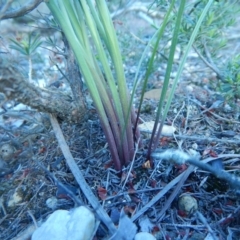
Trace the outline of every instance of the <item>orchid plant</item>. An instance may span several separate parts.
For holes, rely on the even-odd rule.
[[[109,147],[116,170],[121,171],[124,165],[127,165],[132,159],[134,155],[135,146],[139,141],[139,134],[137,124],[137,120],[140,115],[136,116],[132,106],[133,97],[136,89],[138,76],[143,60],[149,46],[146,47],[138,66],[138,70],[135,77],[135,83],[131,97],[127,89],[122,60],[115,29],[107,6],[106,1],[68,0],[45,0],[47,5],[60,26],[70,45],[74,53],[85,81],[97,110]],[[147,82],[151,71],[158,46],[167,25],[171,19],[175,21],[172,40],[162,93],[157,112],[156,124],[153,131],[149,148],[149,156],[152,149],[153,140],[156,132],[159,120],[161,120],[161,124],[156,137],[160,137],[162,125],[167,116],[176,86],[182,72],[184,64],[201,24],[214,0],[209,0],[196,24],[188,43],[179,66],[177,74],[172,87],[170,96],[164,109],[163,109],[166,93],[169,87],[170,74],[172,69],[175,50],[178,43],[179,30],[184,12],[185,4],[186,0],[180,1],[177,12],[175,8],[176,1],[172,0],[168,10],[161,25],[156,32],[149,44],[153,45],[152,55],[149,61],[142,87],[142,94],[146,89]],[[140,100],[139,110],[140,109],[143,98],[143,93]],[[158,141],[155,141],[154,147],[156,147]]]
[[[134,152],[134,140],[139,137],[133,135],[132,123],[136,120],[132,107],[130,115],[128,109],[130,102],[130,98],[126,84],[122,60],[118,44],[116,33],[105,1],[96,1],[94,6],[93,1],[80,0],[82,1],[56,0],[50,0],[45,2],[61,27],[74,53],[85,81],[94,103],[100,119],[103,130],[105,134],[116,170],[121,170],[123,166],[128,164],[132,159]]]

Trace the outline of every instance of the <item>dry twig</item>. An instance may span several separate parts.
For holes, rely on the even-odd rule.
[[[106,226],[111,234],[113,234],[117,231],[112,221],[108,215],[104,210],[90,188],[80,170],[74,159],[66,142],[64,137],[57,120],[54,116],[51,115],[50,118],[53,129],[63,154],[69,167],[80,187],[82,191],[83,192],[93,208],[95,210],[98,217]]]
[[[34,86],[25,80],[23,75],[18,68],[14,66],[9,63],[4,63],[3,60],[0,64],[0,91],[6,96],[7,100],[15,100],[31,107],[40,111],[49,113],[54,114],[62,119],[73,121],[78,121],[83,118],[86,113],[84,106],[80,109],[70,97],[58,91],[52,91]]]
[[[30,12],[36,8],[43,0],[33,0],[29,1],[19,8],[15,10],[4,12],[6,11],[2,11],[3,10],[9,7],[9,2],[7,2],[5,6],[2,8],[0,17],[1,20],[6,19],[20,17]]]

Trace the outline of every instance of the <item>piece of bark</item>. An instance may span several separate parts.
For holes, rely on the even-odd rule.
[[[86,106],[85,97],[83,94],[83,85],[82,76],[80,72],[79,67],[77,63],[76,59],[72,50],[70,47],[68,42],[64,34],[62,34],[62,38],[64,43],[65,48],[66,64],[67,70],[66,68],[66,72],[67,78],[66,79],[68,82],[71,88],[73,95],[74,98],[76,102],[76,105],[80,107],[82,106]]]

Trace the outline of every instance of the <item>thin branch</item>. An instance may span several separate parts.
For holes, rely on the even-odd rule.
[[[111,14],[111,18],[113,19],[118,17],[123,14],[127,11],[128,11],[129,7],[131,7],[131,6],[135,1],[136,0],[131,0],[131,2],[130,0],[126,6],[124,6],[124,8],[119,9],[112,13]]]
[[[208,110],[211,110],[211,108],[209,109],[205,109],[204,111],[207,110],[207,112],[215,117],[220,120],[226,121],[228,123],[233,123],[240,124],[240,122],[238,121],[227,118],[222,117],[217,114],[216,114],[213,112]],[[190,99],[190,100],[200,107],[203,108],[204,108],[199,102],[194,99]],[[201,112],[201,115],[205,115],[203,114],[205,113]]]
[[[5,12],[1,10],[1,12],[0,19],[2,20],[12,18],[20,17],[30,12],[36,8],[43,0],[32,0],[26,3],[26,4],[15,10]],[[5,7],[4,5],[3,10]]]
[[[208,230],[208,231],[211,235],[213,240],[217,240],[218,239],[215,235],[214,232],[211,227],[208,223],[206,218],[205,218],[201,212],[197,211],[196,214],[199,220],[205,225]]]
[[[27,212],[32,219],[33,222],[36,228],[38,228],[38,225],[36,219],[33,214],[29,209]]]
[[[124,189],[129,179],[130,174],[132,170],[135,160],[136,154],[137,153],[140,140],[139,138],[137,144],[136,142],[136,147],[134,153],[133,159],[132,159],[130,167],[126,178],[124,183],[122,187],[122,191]]]
[[[128,13],[129,12],[134,12],[143,13],[152,18],[156,18],[160,19],[163,18],[163,14],[160,12],[156,10],[152,10],[148,3],[143,3],[143,1],[130,0],[124,7],[124,8],[119,9],[112,13],[111,14],[111,18],[114,19],[118,18],[119,17],[124,14]]]
[[[194,158],[189,158],[186,162],[198,167],[199,168],[203,170],[205,170],[211,173],[217,177],[217,178],[222,179],[228,182],[232,188],[240,190],[240,178],[237,177],[237,176],[230,174],[224,170],[218,169],[210,165],[198,160]]]
[[[240,140],[236,139],[225,139],[227,138],[223,139],[210,137],[203,136],[201,135],[197,136],[191,135],[192,136],[186,135],[174,135],[175,138],[180,139],[196,141],[205,142],[215,142],[229,144],[233,144],[240,145]]]
[[[218,77],[222,80],[224,80],[224,78],[222,74],[218,68],[217,68],[215,64],[212,63],[214,62],[211,63],[205,58],[195,46],[193,46],[193,48],[198,55],[205,64],[216,73]]]
[[[13,1],[14,0],[8,0],[2,8],[1,7],[0,14],[0,19],[1,19],[3,14],[5,13],[3,12],[6,12],[8,8],[9,8]]]
[[[80,170],[74,159],[66,142],[64,137],[57,120],[54,116],[51,115],[50,118],[53,129],[63,154],[69,167],[80,187],[82,191],[83,192],[95,211],[98,217],[106,226],[111,234],[113,234],[116,232],[116,228],[108,215],[104,210],[90,188]]]
[[[170,161],[176,164],[182,165],[183,164],[188,163],[203,170],[207,171],[211,173],[217,177],[217,178],[222,179],[228,182],[232,188],[237,189],[235,190],[240,190],[240,178],[234,175],[230,174],[224,170],[216,168],[208,164],[206,164],[206,160],[202,160],[200,161],[198,156],[191,156],[184,152],[179,150],[168,149],[167,151],[161,152],[156,153],[156,152],[152,154],[152,157],[159,159]],[[222,158],[218,156],[218,157],[214,158],[217,159]],[[240,156],[239,153],[238,156]]]
[[[179,193],[180,190],[189,176],[194,170],[195,167],[193,166],[189,166],[183,173],[182,177],[181,178],[178,182],[176,186],[171,194],[168,198],[164,205],[161,209],[160,213],[158,213],[158,221],[161,221],[164,216],[165,213],[169,208],[171,204],[176,197]]]

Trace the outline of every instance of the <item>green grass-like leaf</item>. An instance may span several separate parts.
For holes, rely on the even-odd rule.
[[[72,48],[77,60],[86,83],[91,95],[100,118],[103,129],[105,133],[116,169],[119,170],[132,159],[134,151],[134,141],[131,118],[127,114],[129,103],[128,90],[127,90],[122,60],[114,27],[105,1],[96,1],[96,6],[93,6],[92,2],[84,0],[79,1],[55,0],[46,2],[53,15],[61,27]],[[109,62],[113,62],[114,70],[110,67]]]

